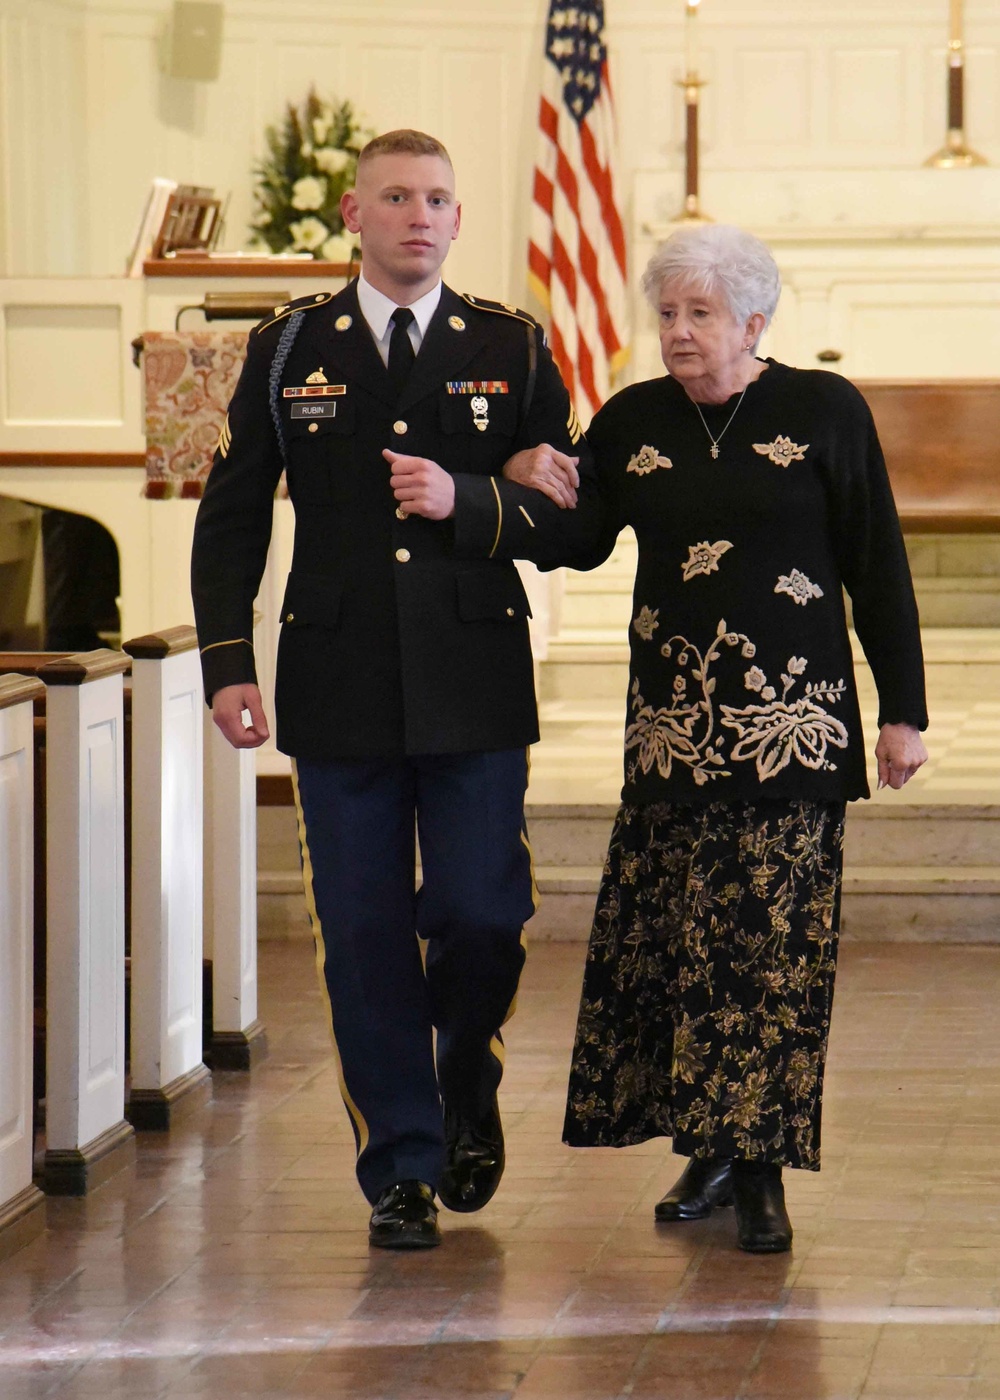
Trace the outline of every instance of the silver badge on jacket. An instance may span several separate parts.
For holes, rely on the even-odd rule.
[[[488,416],[488,399],[481,395],[476,395],[471,398],[470,404],[475,425],[478,430],[483,431],[487,429],[489,421]]]

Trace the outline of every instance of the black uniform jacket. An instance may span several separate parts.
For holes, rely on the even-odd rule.
[[[600,522],[592,459],[539,326],[525,313],[457,295],[445,286],[403,394],[394,402],[383,365],[352,284],[339,293],[300,298],[254,329],[198,515],[193,547],[192,586],[207,698],[225,685],[255,681],[251,612],[266,561],[274,497],[284,462],[273,413],[280,417],[296,524],[294,554],[281,611],[276,690],[277,745],[293,756],[366,758],[520,747],[538,738],[526,598],[513,559],[554,566],[592,543]],[[404,513],[393,498],[383,448],[431,458],[456,478],[455,517],[439,522]],[[503,479],[502,466],[511,453],[544,442],[580,458],[581,489],[576,509],[562,510],[540,493]],[[307,311],[279,377],[274,355],[291,313]]]

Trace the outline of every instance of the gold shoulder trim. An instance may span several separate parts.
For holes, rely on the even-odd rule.
[[[296,299],[284,305],[275,308],[274,312],[270,318],[259,323],[255,328],[255,332],[259,333],[298,311],[304,311],[325,305],[334,298],[337,293],[330,291],[308,295]]]
[[[468,304],[476,309],[512,317],[534,327],[538,324],[529,313],[509,304],[491,301],[476,297],[466,293],[461,293],[462,299]]]
[[[218,647],[233,645],[244,644],[252,647],[252,642],[245,638],[238,638],[210,644],[202,648],[200,654],[204,655],[207,652]]]

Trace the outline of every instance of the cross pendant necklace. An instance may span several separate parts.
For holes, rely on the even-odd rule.
[[[711,443],[710,454],[713,459],[718,459],[720,455],[719,443],[738,412],[749,386],[748,384],[744,389],[732,413],[718,436],[714,437],[709,429],[700,405],[696,401],[692,401]]]

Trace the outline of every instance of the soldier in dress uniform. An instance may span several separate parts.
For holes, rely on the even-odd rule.
[[[284,467],[296,516],[294,555],[282,606],[275,700],[278,748],[292,757],[306,891],[330,1006],[342,1091],[356,1135],[358,1180],[372,1207],[370,1242],[389,1248],[434,1246],[440,1241],[435,1195],[451,1210],[476,1211],[492,1197],[504,1168],[504,1142],[497,1102],[503,1055],[500,1028],[511,1010],[524,957],[522,928],[536,906],[524,821],[528,746],[538,738],[527,602],[513,559],[553,566],[588,545],[598,526],[597,492],[587,447],[539,326],[520,310],[452,292],[439,273],[460,222],[451,161],[439,141],[402,130],[377,138],[360,153],[356,188],[343,197],[345,222],[362,239],[363,273],[342,292],[309,295],[280,308],[250,334],[246,364],[229,409],[195,529],[192,579],[207,698],[221,730],[236,747],[260,745],[270,734],[255,679],[251,610],[265,565],[275,490]],[[423,880],[415,893],[415,823]]]

